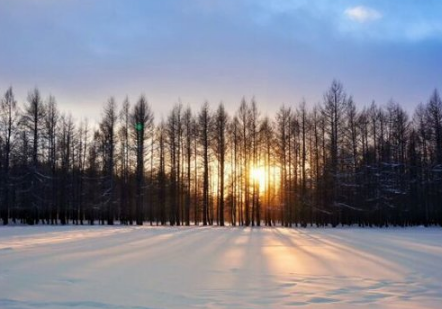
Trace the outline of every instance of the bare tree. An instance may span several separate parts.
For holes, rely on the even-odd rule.
[[[210,197],[209,188],[209,154],[210,140],[211,120],[211,116],[209,110],[209,106],[207,102],[205,102],[199,114],[198,118],[199,132],[199,136],[200,144],[202,148],[203,166],[203,224],[204,225],[210,224],[211,220],[209,216],[209,195]]]
[[[224,215],[225,193],[225,168],[227,149],[227,140],[228,116],[223,104],[221,103],[218,108],[214,116],[214,120],[215,124],[214,126],[215,142],[215,154],[217,158],[218,164],[218,182],[217,180],[218,188],[218,204],[217,219],[218,225],[224,226]]]
[[[122,224],[128,224],[132,215],[131,210],[129,193],[130,195],[130,158],[131,148],[130,146],[131,142],[130,135],[131,127],[133,126],[131,122],[130,105],[129,99],[126,97],[122,104],[122,108],[119,115],[121,125],[120,126],[118,133],[120,145],[119,150],[120,172],[121,189],[120,192],[120,219]]]
[[[184,124],[185,145],[184,150],[185,148],[186,165],[187,169],[186,174],[186,182],[185,213],[184,220],[186,225],[190,225],[190,218],[191,196],[191,178],[192,172],[191,168],[192,168],[191,164],[192,156],[192,141],[195,137],[194,131],[194,126],[195,126],[192,114],[190,107],[185,110],[183,117]]]
[[[324,103],[322,111],[327,125],[326,129],[329,140],[329,146],[330,160],[326,165],[328,169],[330,193],[330,197],[333,202],[334,208],[338,208],[335,214],[333,224],[335,227],[340,220],[341,210],[337,203],[338,197],[338,182],[337,180],[340,169],[339,145],[343,138],[342,134],[344,126],[344,117],[348,102],[347,94],[345,92],[342,84],[334,79],[329,89],[324,95]]]
[[[115,207],[115,182],[114,175],[115,163],[116,133],[116,126],[118,117],[117,115],[115,99],[111,97],[104,108],[103,117],[100,126],[100,132],[102,136],[103,158],[103,171],[106,176],[106,178],[103,195],[103,205],[106,209],[106,220],[109,225],[113,225],[115,215],[114,211]]]
[[[31,164],[29,167],[30,171],[30,193],[31,195],[30,200],[32,205],[29,212],[27,212],[28,216],[25,220],[31,224],[38,223],[41,208],[44,201],[40,195],[40,183],[39,179],[41,175],[38,171],[39,165],[39,159],[41,139],[41,129],[42,129],[45,112],[44,104],[41,98],[39,90],[36,87],[33,91],[29,92],[27,99],[28,103],[25,107],[25,110],[21,122],[29,133],[29,135],[32,139]]]
[[[144,96],[141,96],[134,108],[132,115],[132,123],[133,133],[136,143],[136,221],[137,225],[142,225],[144,220],[144,198],[145,176],[144,162],[146,153],[145,152],[145,142],[151,132],[153,123],[153,114],[149,105]]]
[[[14,137],[17,131],[18,115],[17,103],[15,99],[12,87],[9,87],[1,100],[0,109],[0,123],[2,147],[2,172],[0,181],[1,191],[1,217],[4,225],[8,224],[11,199],[10,186],[11,185],[10,178],[11,155],[14,145]]]

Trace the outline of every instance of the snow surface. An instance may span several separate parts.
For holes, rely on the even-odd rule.
[[[332,308],[442,308],[442,228],[378,229],[323,229],[245,228],[123,227],[86,226],[55,227],[38,226],[34,227],[0,227],[0,308],[70,308],[131,309],[162,308]]]

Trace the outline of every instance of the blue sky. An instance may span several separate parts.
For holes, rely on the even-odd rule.
[[[250,98],[254,95],[263,112],[272,114],[282,104],[295,105],[305,98],[309,106],[319,102],[333,78],[338,78],[360,106],[369,104],[373,100],[384,105],[391,97],[411,111],[420,101],[426,101],[434,88],[442,89],[442,0],[327,1],[323,0],[125,0],[1,0],[0,5],[0,89],[2,93],[10,84],[14,87],[20,101],[24,100],[29,89],[38,86],[44,95],[54,94],[62,111],[71,111],[75,117],[85,116],[97,118],[106,99],[113,94],[120,102],[127,94],[133,103],[142,92],[146,95],[158,118],[167,113],[172,105],[180,100],[197,108],[207,99],[213,107],[222,100],[230,110],[236,109],[242,97]]]

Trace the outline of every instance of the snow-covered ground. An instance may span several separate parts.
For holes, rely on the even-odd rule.
[[[39,227],[0,227],[0,308],[84,308],[117,309],[174,308],[286,308],[299,306],[304,308],[442,308],[442,229],[435,228],[381,229],[330,229],[238,228],[108,227]]]

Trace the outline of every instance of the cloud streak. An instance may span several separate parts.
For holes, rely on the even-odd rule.
[[[344,13],[349,19],[360,23],[364,23],[374,21],[382,18],[382,14],[378,11],[374,9],[362,6],[357,6],[355,7],[347,8],[344,12]]]

